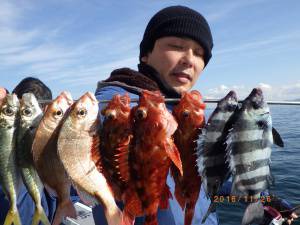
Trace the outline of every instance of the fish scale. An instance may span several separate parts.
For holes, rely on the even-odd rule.
[[[198,157],[197,162],[199,172],[202,177],[204,189],[207,195],[211,198],[211,203],[207,211],[202,220],[202,224],[205,222],[210,212],[214,210],[216,206],[213,200],[218,193],[220,188],[229,175],[229,167],[226,161],[226,145],[225,141],[226,133],[228,133],[231,116],[232,116],[238,104],[237,100],[236,93],[231,90],[224,98],[219,101],[217,106],[211,115],[197,142],[197,153]]]
[[[16,225],[21,225],[21,221],[17,207],[17,191],[19,183],[19,179],[16,164],[16,131],[18,120],[19,102],[17,96],[14,94],[10,95],[9,93],[2,101],[1,105],[0,116],[0,184],[10,203],[10,207],[6,216],[4,223],[4,225],[9,225],[13,223]]]

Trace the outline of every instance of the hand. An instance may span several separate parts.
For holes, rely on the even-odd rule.
[[[295,219],[299,218],[298,217],[298,215],[297,214],[293,212],[287,219],[285,222],[285,224],[290,224],[288,225],[292,224],[292,223],[294,220]]]

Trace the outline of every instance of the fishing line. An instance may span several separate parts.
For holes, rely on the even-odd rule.
[[[266,101],[267,104],[272,105],[293,105],[300,106],[300,101]],[[168,103],[176,103],[180,101],[180,98],[165,98],[165,102]],[[217,103],[221,100],[219,99],[205,99],[204,102],[207,103]],[[39,100],[39,103],[42,104],[48,104],[54,100]],[[129,101],[131,102],[138,102],[139,100],[139,98],[134,98]],[[100,103],[107,103],[111,101],[112,100],[100,100]],[[244,101],[240,100],[239,103],[241,103]],[[78,100],[74,100],[75,102]]]

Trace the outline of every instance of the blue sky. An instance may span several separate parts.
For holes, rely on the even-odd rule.
[[[23,0],[0,0],[0,85],[10,90],[23,78],[30,75],[40,78],[52,89],[54,96],[64,90],[70,91],[75,99],[87,91],[95,91],[97,81],[105,79],[114,68],[129,67],[135,69],[138,62],[139,46],[145,27],[152,15],[162,8],[171,5],[186,5],[202,13],[207,19],[211,27],[214,39],[213,57],[201,76],[195,87],[206,97],[217,98],[224,96],[230,89],[236,90],[240,98],[245,97],[253,87],[259,86],[263,88],[268,100],[291,99],[300,98],[300,0],[233,0],[229,1],[219,0],[176,1],[162,0],[109,1],[103,0],[47,0],[43,1]]]

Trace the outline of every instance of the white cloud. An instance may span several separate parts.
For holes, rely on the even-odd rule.
[[[288,84],[280,86],[272,86],[269,84],[264,83],[260,83],[255,87],[260,87],[263,91],[266,100],[289,100],[300,99],[300,81],[297,82],[292,84]],[[219,87],[208,89],[206,93],[204,93],[204,98],[209,99],[219,99],[225,96],[230,90],[234,90],[237,94],[239,99],[244,99],[251,91],[254,87],[251,87],[243,85],[231,85],[233,86],[220,85]]]

